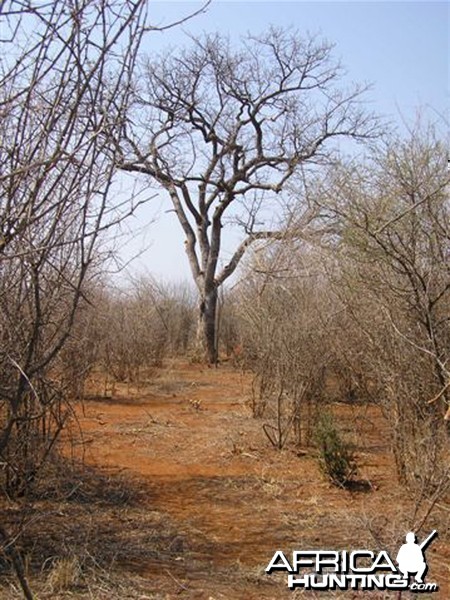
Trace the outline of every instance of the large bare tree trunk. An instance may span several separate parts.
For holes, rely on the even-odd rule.
[[[209,364],[217,364],[218,358],[218,350],[216,324],[216,320],[218,296],[217,288],[214,287],[203,294],[200,299],[197,335],[197,344],[199,348]]]

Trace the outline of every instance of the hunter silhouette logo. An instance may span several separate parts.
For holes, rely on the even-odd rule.
[[[293,551],[291,563],[282,551],[276,551],[266,569],[266,573],[270,575],[274,571],[284,571],[288,573],[288,587],[292,590],[297,588],[323,590],[350,589],[355,590],[409,590],[416,593],[438,591],[439,587],[437,583],[424,582],[428,567],[424,552],[439,533],[434,530],[419,544],[413,531],[406,534],[406,542],[399,548],[395,563],[387,551],[382,551],[377,554],[367,549],[360,549],[352,551],[313,550],[301,551]],[[414,581],[410,582],[410,577],[414,575]]]
[[[406,543],[401,546],[397,556],[397,561],[400,570],[403,574],[405,578],[409,580],[409,575],[415,573],[415,581],[421,584],[428,569],[427,563],[423,553],[426,548],[437,535],[437,531],[433,530],[431,533],[420,545],[416,543],[416,537],[414,532],[409,532],[406,536]]]

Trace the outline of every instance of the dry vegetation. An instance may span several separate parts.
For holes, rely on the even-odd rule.
[[[51,465],[33,495],[26,499],[4,504],[3,523],[13,537],[17,532],[16,546],[24,558],[30,583],[39,598],[225,598],[291,598],[282,576],[267,577],[264,571],[275,549],[368,547],[396,551],[405,531],[423,522],[431,502],[414,496],[397,483],[387,425],[377,407],[335,402],[330,406],[355,446],[360,480],[371,484],[344,490],[332,485],[320,472],[314,447],[288,444],[282,452],[275,451],[262,433],[261,422],[251,416],[251,377],[226,364],[215,370],[175,360],[152,372],[152,383],[137,385],[117,384],[114,397],[103,398],[103,378],[95,373],[87,384],[87,398],[78,412],[84,435],[84,447],[64,444],[64,458]],[[422,535],[435,526],[441,535],[430,551],[430,570],[441,585],[441,599],[446,597],[450,551],[447,499],[441,497],[419,531]],[[10,567],[3,561],[4,596],[11,599],[22,597]],[[77,461],[84,452],[83,466]]]
[[[418,120],[406,138],[384,133],[377,119],[363,111],[360,88],[345,90],[329,44],[273,28],[234,51],[220,36],[203,36],[182,54],[141,61],[140,41],[155,29],[148,26],[146,0],[67,2],[1,3],[0,104],[2,133],[0,144],[0,590],[4,598],[49,599],[269,599],[316,595],[287,592],[285,579],[263,572],[275,550],[368,548],[395,552],[409,529],[421,536],[436,528],[440,536],[429,550],[430,577],[441,585],[436,598],[449,598],[450,524],[450,216],[447,148],[439,128]],[[167,193],[186,236],[185,244],[196,289],[141,278],[117,289],[107,277],[113,233],[141,201],[138,193],[156,184]],[[236,224],[244,233],[228,264],[221,264],[221,229]],[[339,136],[366,144],[363,158],[343,160],[333,142]],[[121,169],[135,174],[137,187],[129,199],[118,192],[117,175]],[[266,208],[277,215],[263,228]],[[230,289],[223,285],[233,274],[238,276]]]

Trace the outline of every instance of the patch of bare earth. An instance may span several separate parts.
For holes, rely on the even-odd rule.
[[[103,398],[103,383],[99,377],[90,383],[88,397],[78,414],[84,438],[84,461],[89,466],[87,474],[72,475],[61,501],[61,486],[58,493],[33,506],[21,544],[24,552],[31,557],[30,571],[41,598],[169,599],[174,598],[244,600],[318,597],[313,591],[288,591],[286,574],[268,575],[264,571],[276,549],[284,550],[287,555],[295,549],[387,549],[395,556],[408,527],[415,502],[396,484],[386,424],[375,407],[336,405],[335,409],[356,445],[360,479],[371,483],[349,492],[330,485],[319,471],[312,448],[298,453],[292,446],[280,452],[272,448],[261,430],[262,421],[252,418],[249,401],[250,378],[224,364],[215,370],[184,363],[173,363],[139,386],[117,385],[113,397]],[[438,505],[425,525],[422,536],[435,527],[440,535],[428,550],[429,580],[439,582],[440,590],[433,598],[450,598],[450,530],[448,507]],[[11,577],[6,584],[7,598],[20,598]],[[398,598],[398,592],[371,592],[370,598]],[[17,507],[11,506],[5,520],[13,527]],[[368,593],[340,592],[346,599],[362,597]],[[328,592],[319,596],[338,597],[339,592]],[[421,515],[428,507],[425,501],[418,510]]]

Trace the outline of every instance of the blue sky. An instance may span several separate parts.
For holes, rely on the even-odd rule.
[[[404,128],[404,122],[411,122],[419,108],[424,109],[428,118],[443,122],[439,115],[448,117],[449,93],[449,2],[408,2],[322,1],[306,2],[300,1],[270,2],[227,0],[213,0],[207,11],[179,27],[163,33],[152,33],[146,41],[145,50],[149,53],[158,53],[169,45],[181,45],[188,42],[187,34],[198,34],[204,31],[222,31],[237,40],[248,32],[259,33],[271,24],[298,28],[300,32],[316,33],[335,45],[334,56],[340,60],[347,71],[347,80],[363,83],[371,83],[373,87],[366,95],[368,107],[391,121],[393,127]],[[183,248],[183,237],[178,223],[165,198],[161,196],[140,211],[130,226],[131,230],[143,229],[146,233],[138,235],[120,252],[124,261],[148,246],[148,250],[132,263],[130,270],[135,273],[147,272],[170,281],[189,279],[189,267]],[[150,2],[151,21],[157,25],[166,25],[201,8],[201,2],[163,0]]]

